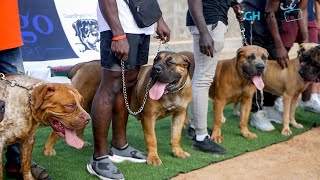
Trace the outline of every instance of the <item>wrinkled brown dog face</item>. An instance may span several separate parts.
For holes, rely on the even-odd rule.
[[[305,81],[309,82],[320,81],[320,47],[318,44],[312,43],[304,43],[300,45],[300,48],[298,53],[299,57],[298,56],[300,63],[301,67],[299,71],[299,73],[303,78]]]
[[[182,86],[188,76],[188,68],[190,67],[190,63],[188,58],[186,56],[182,55],[172,52],[167,51],[163,51],[158,53],[154,61],[154,63],[150,75],[153,80],[155,83],[152,87],[158,89],[159,92],[161,91],[161,93],[158,93],[157,97],[154,97],[154,101],[161,97],[164,92],[169,91],[178,87]]]
[[[83,99],[79,92],[70,85],[68,84],[63,84],[50,83],[44,84],[35,88],[32,93],[32,98],[33,102],[32,107],[32,113],[34,118],[42,124],[51,126],[59,136],[63,137],[69,145],[80,149],[83,145],[83,141],[76,136],[76,129],[81,129],[85,127],[91,119],[89,115],[82,107]]]
[[[261,47],[253,45],[249,46],[245,46],[240,48],[237,52],[237,62],[239,65],[237,66],[239,71],[243,76],[246,79],[252,82],[256,85],[258,89],[262,89],[264,85],[262,79],[262,77],[265,71],[265,67],[266,61],[269,55],[268,54],[267,50]]]

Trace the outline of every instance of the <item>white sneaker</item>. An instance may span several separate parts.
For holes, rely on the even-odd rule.
[[[266,112],[262,110],[259,110],[259,111],[255,113],[251,113],[251,115],[250,124],[256,128],[261,130],[264,131],[271,131],[275,129],[274,127],[268,119],[267,116]]]
[[[273,107],[268,107],[264,106],[263,109],[264,110],[266,111],[267,117],[269,121],[275,122],[281,124],[282,124],[283,120],[283,114],[284,113],[280,112]]]
[[[282,113],[283,113],[283,99],[284,98],[280,97],[276,99],[274,107],[276,110]]]
[[[316,113],[320,113],[320,104],[317,100],[313,99],[309,99],[311,100],[305,102],[301,101],[299,102],[301,103],[299,103],[302,108],[307,111],[315,112]]]

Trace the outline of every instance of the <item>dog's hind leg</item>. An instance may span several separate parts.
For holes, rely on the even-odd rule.
[[[299,95],[295,96],[294,96],[291,103],[290,108],[290,123],[291,123],[293,127],[300,129],[303,128],[303,125],[296,122],[295,115],[296,109],[298,105],[299,99]]]
[[[281,134],[285,136],[288,136],[292,134],[292,131],[291,131],[289,126],[290,122],[289,118],[290,112],[290,107],[292,103],[292,98],[294,98],[290,95],[289,95],[285,92],[283,95],[284,110],[283,113],[283,126]]]
[[[52,132],[45,145],[45,147],[43,153],[44,156],[55,156],[56,154],[54,147],[55,144],[58,139],[60,138],[55,131],[52,131]]]
[[[249,131],[248,126],[248,122],[250,114],[252,102],[252,99],[250,95],[248,99],[244,99],[241,101],[240,114],[240,129],[243,136],[250,139],[255,138],[257,138],[257,135]]]
[[[187,110],[183,111],[181,111],[177,113],[173,114],[172,124],[171,131],[171,142],[172,152],[175,157],[183,158],[190,157],[190,154],[186,152],[181,148],[181,143],[180,145],[182,131],[185,119],[186,119],[186,112]]]

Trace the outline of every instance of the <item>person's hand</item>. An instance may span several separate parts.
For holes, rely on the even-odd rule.
[[[287,50],[283,47],[279,48],[277,48],[276,51],[276,59],[278,63],[282,68],[286,68],[288,66],[287,63],[288,59],[289,59]]]
[[[112,41],[111,46],[111,50],[113,54],[114,52],[114,54],[117,59],[126,61],[128,58],[129,50],[129,46],[127,38],[125,38],[120,40],[114,41]]]
[[[208,56],[214,57],[213,56],[214,50],[214,42],[210,34],[208,33],[210,32],[207,32],[203,34],[200,34],[199,44],[200,50],[200,52],[207,55]]]
[[[243,8],[239,5],[241,4],[237,4],[232,6],[233,10],[236,15],[237,20],[239,21],[243,21],[244,19],[244,13]]]
[[[160,39],[164,42],[162,43],[168,43],[166,42],[170,41],[170,36],[171,32],[169,28],[165,22],[164,21],[162,17],[158,20],[157,24],[156,33],[159,35],[155,38]]]

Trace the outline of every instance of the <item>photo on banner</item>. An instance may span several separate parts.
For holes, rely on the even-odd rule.
[[[91,60],[100,58],[99,48],[100,46],[100,34],[98,30],[97,15],[96,16],[97,0],[70,0],[66,1],[62,0],[47,1],[37,0],[19,0],[19,10],[21,26],[22,36],[24,44],[21,49],[25,61],[39,61],[58,60],[73,59],[78,58],[82,60]]]

